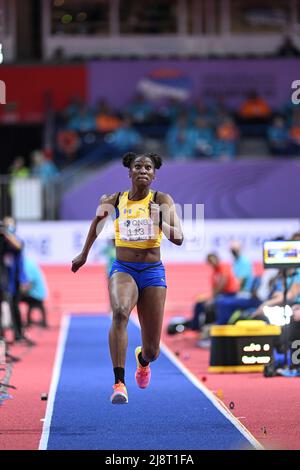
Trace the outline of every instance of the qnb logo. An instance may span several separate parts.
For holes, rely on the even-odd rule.
[[[300,80],[296,80],[292,82],[291,88],[294,90],[295,90],[292,94],[292,95],[291,99],[293,104],[297,105],[300,104]]]

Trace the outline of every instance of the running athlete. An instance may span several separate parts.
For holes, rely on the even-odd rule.
[[[109,216],[115,212],[114,227],[115,231],[116,259],[111,268],[109,284],[109,291],[112,314],[112,323],[109,335],[109,344],[115,379],[111,401],[114,404],[128,403],[128,395],[125,383],[125,363],[128,340],[127,325],[131,311],[136,305],[141,328],[142,346],[138,346],[135,350],[137,366],[135,377],[138,386],[143,389],[149,386],[151,376],[150,363],[156,360],[158,356],[167,286],[164,267],[160,258],[160,244],[163,233],[173,244],[182,245],[183,235],[180,222],[177,215],[173,199],[167,194],[158,191],[154,192],[150,187],[155,177],[155,171],[162,166],[162,157],[151,153],[140,155],[128,152],[123,158],[123,165],[129,169],[129,178],[131,178],[131,189],[124,192],[102,196],[96,216],[91,224],[83,250],[72,262],[72,271],[76,272],[86,262],[89,251]]]

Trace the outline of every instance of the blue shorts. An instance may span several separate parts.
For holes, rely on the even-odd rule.
[[[123,272],[127,273],[131,275],[135,281],[139,290],[141,290],[146,287],[155,286],[161,286],[166,288],[168,286],[166,285],[165,270],[163,264],[161,261],[153,263],[142,263],[126,262],[115,260],[112,265],[109,278],[116,272]]]

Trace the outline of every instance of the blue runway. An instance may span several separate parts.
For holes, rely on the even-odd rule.
[[[110,317],[81,315],[71,317],[60,369],[58,373],[56,390],[52,394],[52,405],[49,401],[41,448],[52,450],[131,450],[135,449],[150,450],[247,449],[254,447],[247,439],[179,369],[162,352],[159,358],[152,366],[152,380],[149,388],[145,390],[137,389],[134,378],[135,366],[134,349],[140,342],[140,331],[131,321],[128,326],[129,340],[126,368],[126,383],[129,395],[129,403],[125,405],[111,405],[109,398],[112,392],[113,376],[108,344],[108,332],[111,321]]]

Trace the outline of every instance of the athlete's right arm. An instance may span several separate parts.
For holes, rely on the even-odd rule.
[[[113,213],[118,195],[117,193],[110,195],[103,195],[100,199],[100,203],[97,209],[95,218],[93,220],[90,226],[82,252],[72,260],[72,266],[71,270],[75,273],[80,267],[84,265],[87,259],[90,250],[94,242],[99,234],[102,230],[109,216]]]

